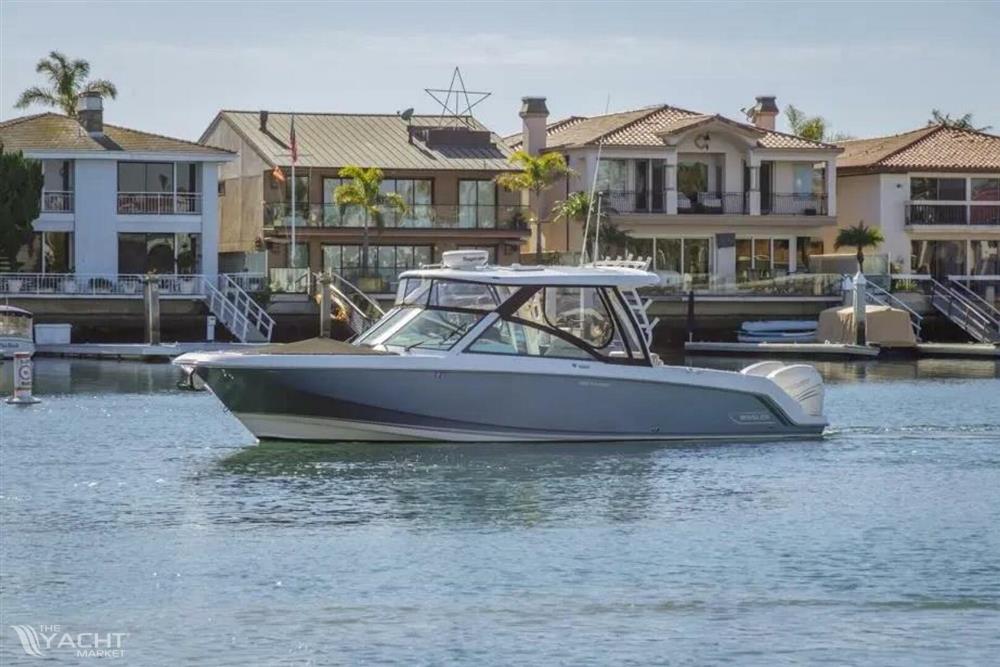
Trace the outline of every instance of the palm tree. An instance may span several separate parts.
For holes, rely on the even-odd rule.
[[[958,129],[971,130],[981,132],[986,132],[992,129],[991,125],[977,128],[973,125],[973,113],[966,113],[954,119],[949,113],[944,113],[937,109],[932,109],[932,115],[928,122],[928,125],[943,125],[951,128]]]
[[[607,253],[611,254],[631,251],[632,239],[629,232],[621,229],[608,219],[608,208],[601,206],[595,213],[599,220],[594,224],[599,224],[600,228],[598,241]],[[586,221],[590,207],[590,197],[586,192],[579,191],[570,194],[565,200],[557,201],[553,207],[553,221],[561,220],[582,222]]]
[[[45,74],[51,83],[50,89],[34,86],[24,90],[15,104],[15,108],[23,109],[34,103],[60,109],[68,116],[75,116],[77,100],[80,95],[86,93],[98,93],[103,97],[116,98],[117,90],[114,84],[108,80],[100,79],[85,81],[90,71],[90,64],[83,59],[70,61],[63,53],[51,51],[48,58],[44,58],[37,63],[36,72]]]
[[[858,225],[841,229],[838,234],[834,243],[835,250],[844,247],[853,247],[857,249],[857,259],[859,272],[863,273],[864,249],[868,247],[874,248],[885,241],[884,237],[880,229],[866,226],[863,220]]]
[[[826,120],[821,116],[808,116],[801,110],[789,104],[785,111],[788,122],[793,134],[805,139],[818,142],[833,142],[853,139],[851,135],[838,132],[831,132]]]
[[[342,215],[346,206],[356,206],[364,213],[363,242],[361,264],[363,277],[368,277],[369,224],[372,220],[380,230],[384,223],[384,213],[387,209],[401,215],[406,213],[407,207],[405,200],[398,194],[382,192],[380,187],[383,180],[383,171],[375,167],[368,168],[352,165],[339,169],[338,176],[349,181],[338,186],[334,192],[334,200],[340,207]]]
[[[560,179],[575,173],[567,165],[565,159],[561,154],[553,152],[545,153],[538,156],[533,156],[525,151],[519,150],[513,153],[509,160],[521,168],[521,172],[506,173],[497,177],[495,181],[508,191],[527,191],[533,194],[535,202],[539,201],[540,195]],[[538,215],[532,213],[536,227],[536,254],[541,255],[541,240],[540,229],[541,221]]]

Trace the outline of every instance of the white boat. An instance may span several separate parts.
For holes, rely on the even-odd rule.
[[[820,436],[827,423],[822,413],[823,381],[813,367],[768,361],[735,372],[663,365],[649,347],[652,333],[636,289],[659,283],[657,275],[623,262],[575,267],[486,266],[486,254],[479,251],[444,253],[442,265],[402,273],[395,306],[353,343],[325,342],[322,353],[314,343],[279,345],[238,352],[188,353],[173,362],[192,370],[252,433],[261,438],[304,440],[415,441],[604,441],[690,439],[765,439]]]
[[[12,359],[15,352],[29,352],[33,354],[35,350],[33,335],[33,315],[30,311],[7,305],[0,305],[0,358]]]

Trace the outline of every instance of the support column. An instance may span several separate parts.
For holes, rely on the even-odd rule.
[[[837,213],[836,202],[837,195],[836,178],[836,158],[831,158],[826,161],[826,179],[827,215],[836,217]]]
[[[757,216],[761,215],[760,171],[760,159],[752,150],[748,155],[748,168],[750,181],[748,191],[748,215]]]
[[[318,281],[320,294],[319,305],[319,338],[331,338],[331,330],[332,302],[330,289],[330,285],[332,281],[330,275],[324,271],[320,276]]]
[[[735,233],[718,233],[715,238],[716,256],[714,275],[716,286],[730,285],[736,283],[736,250],[735,245],[736,237]]]
[[[664,175],[666,188],[665,199],[665,213],[668,215],[676,215],[678,211],[677,178],[678,155],[676,147],[669,147],[665,157],[665,164]]]
[[[160,332],[160,313],[159,290],[159,282],[157,276],[150,274],[143,276],[145,316],[144,319],[145,338],[147,345],[159,345],[161,341]]]

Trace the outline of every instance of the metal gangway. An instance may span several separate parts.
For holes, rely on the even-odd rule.
[[[327,284],[334,302],[339,307],[346,318],[348,324],[355,336],[361,335],[385,314],[384,309],[371,297],[353,283],[341,275],[335,272],[328,273],[330,280]],[[321,275],[317,274],[316,284],[322,289]]]
[[[927,279],[931,286],[930,296],[931,304],[936,310],[945,316],[978,342],[1000,344],[1000,311],[970,288],[961,282],[959,276],[947,276],[947,285],[929,277]]]

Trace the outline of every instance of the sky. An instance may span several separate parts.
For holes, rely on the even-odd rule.
[[[447,88],[455,65],[460,67],[468,89],[493,93],[473,112],[480,121],[503,135],[521,130],[517,111],[523,95],[546,96],[552,119],[666,103],[741,120],[740,109],[753,104],[755,95],[775,94],[782,111],[789,104],[826,118],[833,131],[860,137],[897,133],[925,125],[933,107],[955,115],[973,111],[976,123],[1000,134],[1000,2],[832,3],[501,2],[327,2],[231,1],[111,2],[0,0],[0,119],[43,110],[12,108],[22,89],[45,82],[33,66],[52,49],[91,62],[91,77],[108,78],[118,85],[118,99],[105,102],[105,122],[187,139],[197,139],[220,109],[390,113],[413,106],[420,114],[441,112],[424,88]]]

